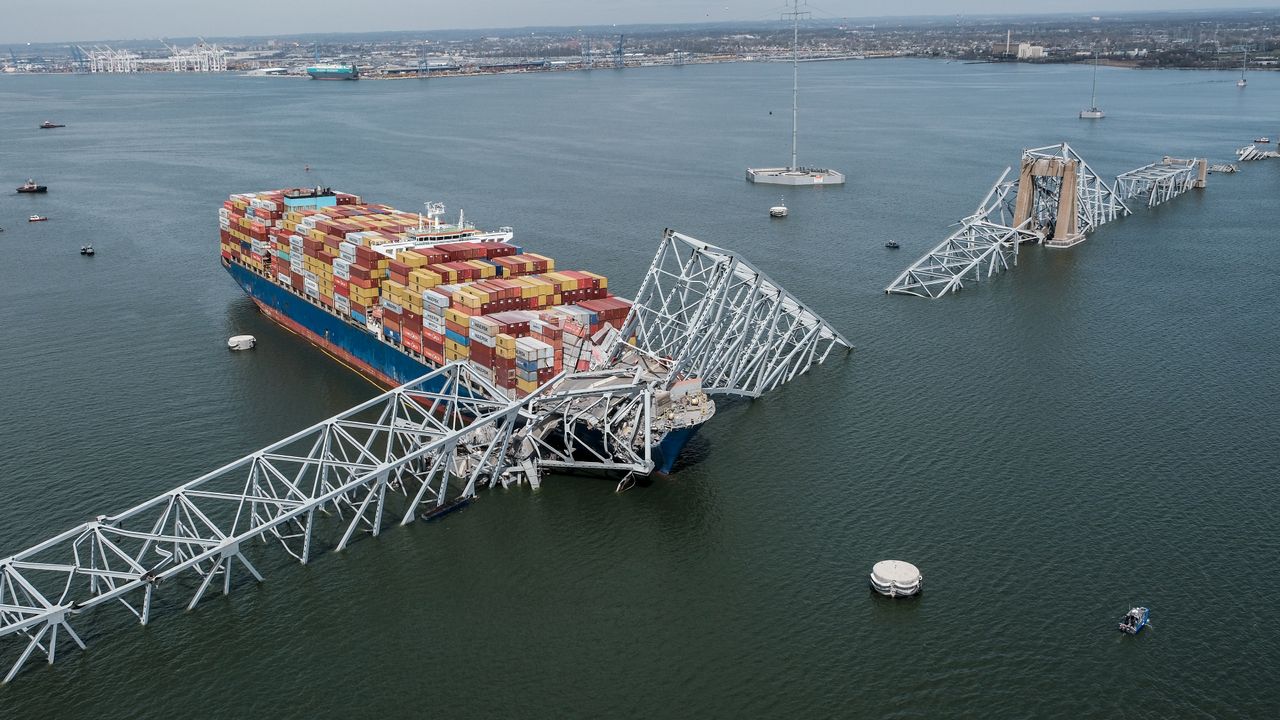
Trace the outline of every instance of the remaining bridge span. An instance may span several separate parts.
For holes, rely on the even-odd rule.
[[[1116,190],[1123,200],[1145,199],[1149,208],[1167,202],[1192,189],[1205,187],[1208,170],[1207,160],[1202,158],[1184,159],[1166,157],[1160,162],[1151,164],[1123,173],[1117,177]]]
[[[1016,265],[1019,244],[1038,241],[1051,248],[1069,248],[1079,243],[1100,226],[1130,213],[1126,200],[1145,199],[1149,207],[1166,202],[1193,188],[1205,187],[1208,163],[1202,159],[1185,160],[1167,157],[1161,161],[1119,175],[1114,186],[1102,180],[1092,167],[1066,143],[1024,151],[1016,180],[1007,180],[1012,169],[1007,169],[974,213],[961,221],[959,229],[901,273],[884,291],[889,294],[904,294],[936,298],[963,288],[965,282],[983,280]]]

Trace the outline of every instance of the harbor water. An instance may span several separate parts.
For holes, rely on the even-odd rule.
[[[144,629],[120,606],[73,619],[89,650],[61,648],[54,666],[36,660],[0,693],[0,717],[1061,717],[1262,717],[1280,708],[1280,639],[1273,610],[1280,583],[1276,477],[1280,474],[1280,324],[1276,319],[1280,160],[1251,163],[1168,205],[1108,224],[1070,251],[1025,247],[1015,270],[940,301],[884,296],[882,288],[972,209],[1022,149],[1067,141],[1106,177],[1174,154],[1232,161],[1234,148],[1280,130],[1280,73],[1254,73],[1242,92],[1231,73],[1099,69],[1098,100],[1106,120],[1079,121],[1090,94],[1091,68],[893,60],[805,64],[801,69],[800,162],[845,171],[845,187],[782,189],[790,217],[769,219],[780,188],[745,183],[744,168],[785,163],[790,147],[790,66],[758,63],[354,83],[195,75],[0,76],[0,400],[0,557],[89,518],[125,509],[371,396],[376,388],[262,317],[217,263],[217,207],[230,192],[322,183],[407,210],[440,199],[482,226],[515,225],[518,239],[564,264],[605,273],[619,295],[635,292],[665,226],[740,252],[838,327],[857,348],[756,402],[725,401],[672,476],[618,495],[609,481],[554,476],[539,490],[495,491],[441,522],[394,528],[302,566],[272,547],[253,551],[267,579],[182,610],[189,596],[167,598]],[[927,580],[919,598],[891,600],[868,590],[871,565],[889,557],[914,562]],[[1133,605],[1150,606],[1152,627],[1133,638],[1115,630]],[[50,187],[43,197],[8,193],[29,176]],[[255,351],[228,353],[227,337],[254,334]]]

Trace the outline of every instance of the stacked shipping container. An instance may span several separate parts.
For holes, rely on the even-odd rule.
[[[363,204],[358,197],[337,192],[335,205],[309,207],[287,202],[286,190],[232,195],[220,211],[222,261],[240,264],[372,333],[417,359],[433,365],[468,359],[497,385],[523,397],[562,370],[583,370],[589,366],[593,347],[589,338],[607,324],[620,328],[630,308],[629,301],[609,295],[607,278],[592,272],[557,270],[554,260],[505,242],[463,241],[405,246],[422,219],[386,206]]]

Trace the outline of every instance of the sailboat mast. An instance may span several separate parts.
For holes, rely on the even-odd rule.
[[[1095,61],[1093,71],[1091,102],[1091,108],[1097,108],[1096,97],[1096,82],[1098,63],[1098,54],[1095,49]]]
[[[793,0],[793,118],[791,158],[789,169],[793,170],[797,169],[797,136],[798,114],[798,23],[799,15],[798,6],[799,0]]]

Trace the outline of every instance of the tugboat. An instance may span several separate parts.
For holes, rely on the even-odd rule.
[[[39,125],[39,129],[46,129],[61,128],[66,126],[63,124],[58,124],[51,121],[46,120]]]
[[[769,213],[771,217],[779,218],[788,216],[788,209],[785,205],[785,198],[783,198],[778,205],[774,206],[769,209]]]
[[[36,215],[32,214],[28,219],[29,222],[41,222],[49,220],[46,216]]]
[[[84,245],[80,250],[80,255],[92,256],[96,253],[91,245]]]
[[[1119,630],[1135,636],[1141,629],[1149,624],[1149,609],[1145,607],[1134,607],[1124,616],[1119,624]]]
[[[896,249],[900,248],[900,244],[897,241],[891,240],[884,244],[885,247],[891,249]]]
[[[19,193],[47,193],[47,186],[37,184],[33,179],[29,179],[15,190]]]

